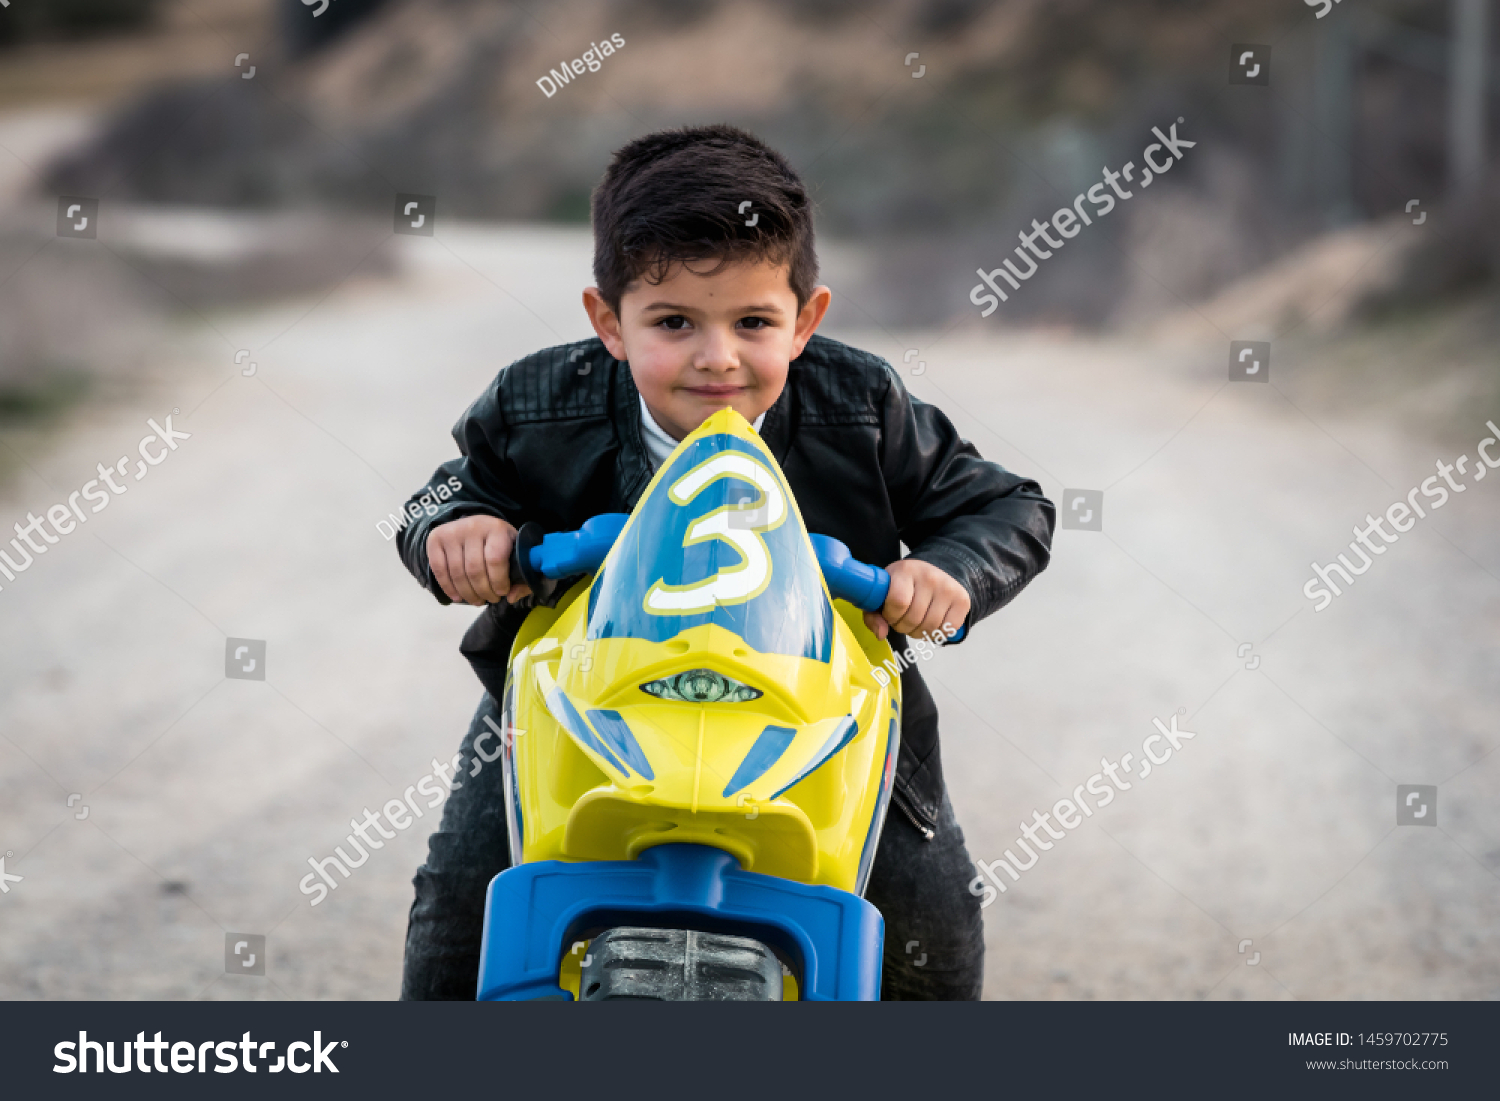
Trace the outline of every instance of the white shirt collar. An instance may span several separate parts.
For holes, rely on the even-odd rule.
[[[640,403],[641,421],[644,442],[654,473],[665,462],[678,445],[679,441],[675,440],[656,422],[643,398],[638,395]],[[753,421],[752,427],[759,433],[765,416],[764,412]]]

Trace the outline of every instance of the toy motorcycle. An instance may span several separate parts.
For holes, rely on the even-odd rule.
[[[578,532],[546,534],[530,523],[519,531],[511,567],[539,600],[514,641],[503,705],[502,764],[512,863],[488,887],[478,999],[874,1000],[879,998],[884,919],[863,896],[888,806],[899,740],[902,683],[879,667],[893,654],[865,625],[860,611],[881,609],[891,580],[884,569],[855,562],[841,542],[807,533],[779,465],[741,415],[723,409],[683,440],[654,477],[632,513],[597,516]]]

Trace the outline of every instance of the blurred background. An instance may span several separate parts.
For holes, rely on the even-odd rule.
[[[823,331],[883,355],[991,459],[1063,491],[1102,491],[1103,531],[1059,530],[1052,568],[970,640],[924,666],[942,709],[945,770],[973,857],[997,859],[1027,821],[1175,715],[1200,736],[986,908],[987,998],[1500,998],[1499,482],[1471,481],[1321,613],[1301,593],[1311,568],[1345,550],[1349,530],[1467,452],[1500,421],[1500,16],[1491,0],[558,0],[11,0],[0,15],[0,520],[23,525],[111,465],[169,412],[189,440],[0,591],[0,857],[0,987],[3,998],[391,998],[397,993],[410,877],[426,849],[423,821],[312,909],[296,882],[348,832],[344,821],[395,796],[455,749],[481,690],[455,649],[472,613],[438,606],[407,577],[377,525],[453,451],[449,427],[502,366],[537,348],[589,335],[578,294],[590,281],[589,194],[615,147],[656,128],[725,120],[751,129],[787,154],[815,194],[821,259],[835,302]],[[987,319],[968,293],[1028,229],[1173,126],[1194,145],[1171,172],[1074,238]],[[627,44],[549,97],[537,80],[616,32]],[[1268,386],[1229,382],[1230,342],[1269,341]],[[224,937],[266,935],[266,976],[226,974]],[[392,233],[397,193],[436,197],[431,237]],[[1436,786],[1435,828],[1397,824],[1398,785]],[[264,641],[263,682],[225,677],[229,639]],[[78,198],[98,201],[93,237],[64,233],[62,213]],[[1237,56],[1253,46],[1269,81],[1246,83]]]

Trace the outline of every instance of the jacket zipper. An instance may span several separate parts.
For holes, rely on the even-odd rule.
[[[892,793],[892,800],[916,829],[922,834],[924,841],[932,841],[936,835],[934,829],[920,820],[916,811],[909,804],[907,799],[899,789],[893,786]]]

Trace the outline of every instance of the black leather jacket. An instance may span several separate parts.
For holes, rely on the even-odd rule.
[[[787,385],[763,420],[760,435],[782,467],[809,531],[839,538],[860,561],[884,565],[901,558],[901,546],[959,580],[971,598],[970,626],[1005,605],[1048,564],[1056,510],[1037,485],[981,458],[939,409],[910,396],[886,360],[816,335],[790,367]],[[614,359],[597,338],[540,351],[509,366],[459,420],[453,433],[462,455],[442,465],[416,499],[454,476],[463,488],[400,530],[397,541],[405,566],[444,604],[450,603],[430,574],[424,545],[433,526],[471,514],[491,514],[516,525],[536,520],[548,531],[574,530],[600,512],[630,512],[653,474],[642,439],[638,394],[626,363]],[[935,703],[915,667],[903,673],[903,725],[894,796],[899,809],[924,833],[931,835],[943,794]],[[488,605],[460,647],[487,689],[500,699],[512,640],[527,611],[523,605]]]

